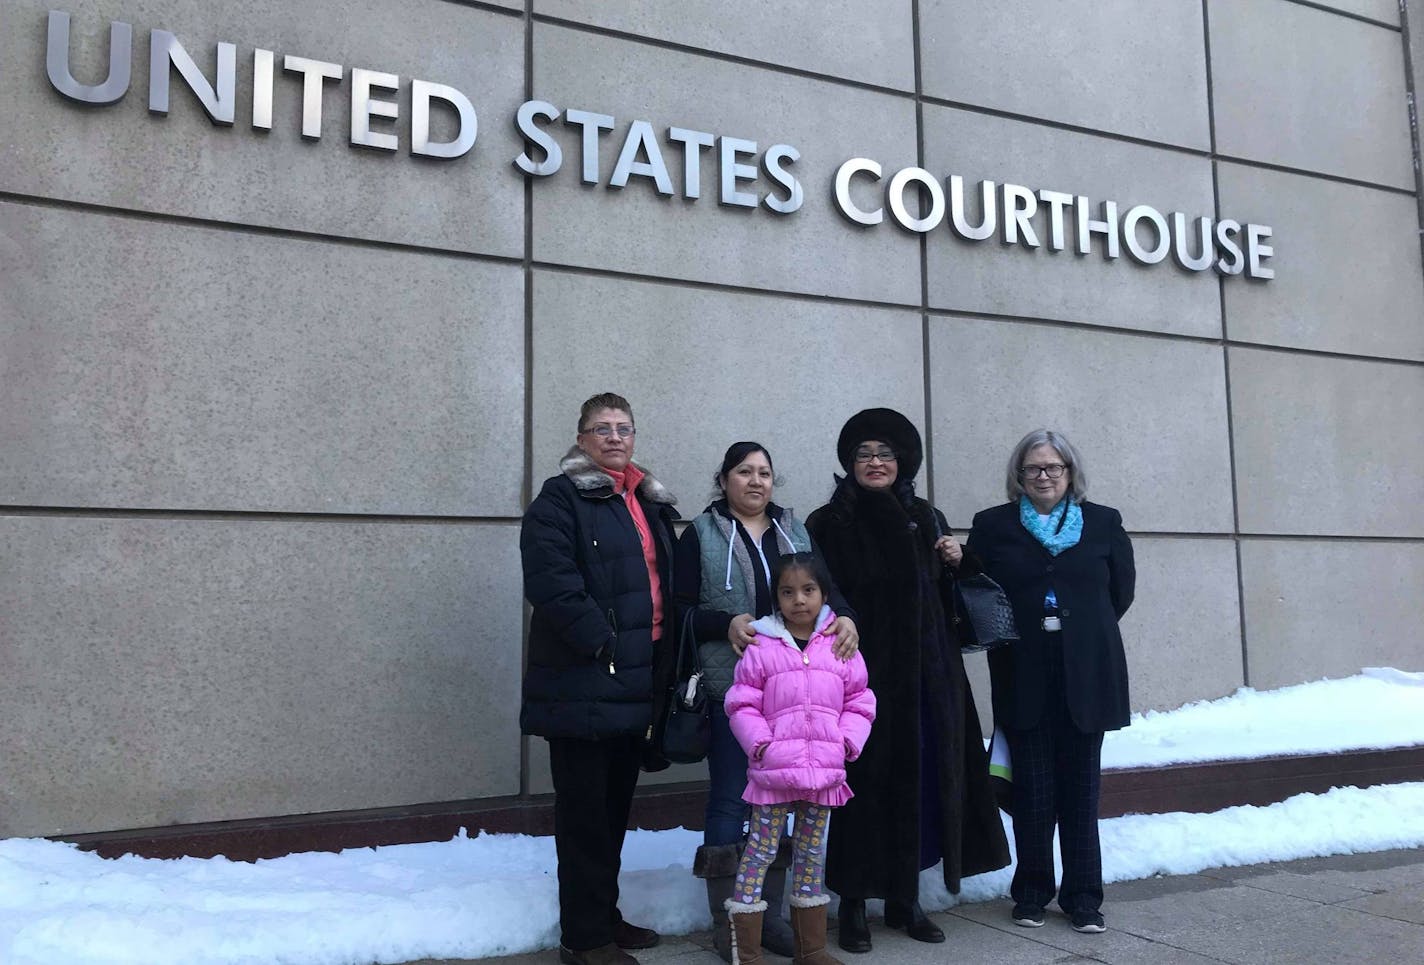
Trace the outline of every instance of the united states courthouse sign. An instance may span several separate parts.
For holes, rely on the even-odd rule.
[[[1268,280],[1274,277],[1270,226],[1177,211],[1165,213],[1142,203],[1130,207],[1065,191],[984,180],[970,188],[961,175],[908,166],[887,174],[875,159],[854,156],[839,165],[825,193],[848,224],[873,231],[888,220],[909,233],[947,232],[967,243],[997,240],[1004,245],[1117,259],[1122,255],[1147,266],[1170,262],[1183,270]],[[611,136],[620,127],[617,117],[583,107],[560,106],[538,99],[522,103],[511,120],[525,143],[512,165],[535,181],[566,173],[587,185],[618,191],[639,180],[662,196],[700,200],[703,163],[716,165],[719,205],[757,210],[777,218],[796,214],[807,195],[795,169],[802,156],[792,144],[775,143],[763,150],[756,140],[682,126],[657,127],[648,119],[633,119],[620,138]],[[408,95],[410,115],[409,155],[451,161],[475,150],[480,128],[478,109],[464,92],[440,83],[354,66],[298,55],[256,48],[250,50],[254,82],[242,96],[250,100],[252,129],[271,130],[279,88],[301,98],[301,136],[318,142],[328,91],[345,85],[352,147],[397,154],[402,146],[392,124],[400,117],[402,90]],[[175,72],[215,125],[236,124],[238,46],[225,40],[216,42],[214,77],[205,76],[174,32],[153,28],[149,37],[148,108],[155,117],[167,115]],[[132,25],[110,21],[107,76],[97,85],[75,79],[70,64],[71,15],[57,9],[48,14],[46,70],[51,87],[70,101],[95,107],[117,104],[129,93],[136,65]],[[453,123],[453,134],[439,141],[432,137],[432,111],[445,111]],[[576,155],[568,157],[552,131],[560,127],[578,131]],[[616,162],[604,180],[602,158],[611,141],[617,144]]]

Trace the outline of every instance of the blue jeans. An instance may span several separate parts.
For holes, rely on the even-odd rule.
[[[708,754],[709,786],[704,823],[704,845],[714,846],[741,843],[749,806],[741,799],[747,783],[747,757],[732,733],[722,700],[713,698],[711,710],[711,737]]]

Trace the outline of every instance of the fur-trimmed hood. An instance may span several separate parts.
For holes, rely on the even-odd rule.
[[[751,625],[752,629],[770,638],[779,639],[792,648],[799,650],[800,648],[792,634],[786,627],[780,613],[774,613],[769,616],[757,619]],[[823,635],[837,617],[828,605],[823,605],[817,616],[812,636]]]
[[[598,491],[606,489],[610,495],[614,489],[614,479],[597,465],[587,453],[575,445],[570,448],[560,462],[560,470],[570,479],[581,494],[596,495],[606,495]],[[639,493],[651,502],[675,506],[677,498],[651,474],[646,467],[630,460],[631,464],[644,474],[638,486]]]

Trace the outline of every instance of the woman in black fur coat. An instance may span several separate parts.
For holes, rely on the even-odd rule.
[[[913,491],[923,456],[919,433],[903,414],[884,408],[863,410],[847,422],[838,440],[838,458],[845,471],[830,502],[810,515],[806,526],[825,557],[836,582],[858,615],[861,650],[882,708],[862,756],[848,767],[848,780],[856,796],[838,812],[828,842],[827,885],[841,897],[839,943],[848,952],[867,952],[872,947],[865,914],[865,898],[886,899],[885,922],[924,942],[943,942],[943,932],[926,917],[918,901],[918,873],[942,861],[946,888],[958,894],[961,878],[1005,867],[1011,860],[990,783],[981,730],[957,640],[946,617],[945,595],[952,584],[951,567],[974,568],[951,536],[943,516]]]

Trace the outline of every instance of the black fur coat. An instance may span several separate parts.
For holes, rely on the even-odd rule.
[[[827,561],[834,579],[857,613],[863,655],[880,710],[862,757],[848,766],[848,781],[856,797],[834,815],[828,841],[827,885],[843,897],[915,900],[920,870],[942,857],[944,882],[951,893],[959,892],[961,878],[1007,866],[1010,858],[990,783],[980,726],[958,646],[946,621],[944,595],[951,582],[932,547],[938,531],[948,531],[943,519],[925,500],[914,498],[907,504],[894,494],[870,492],[845,479],[829,504],[811,514],[806,525]],[[922,774],[933,774],[933,789],[922,789]]]

